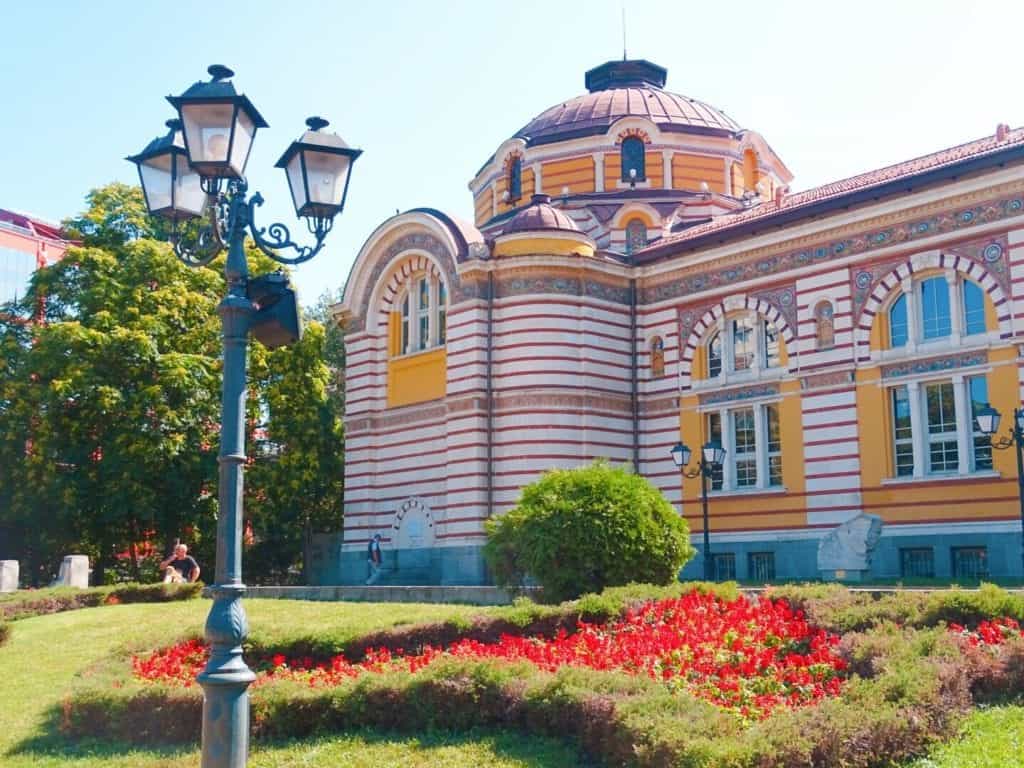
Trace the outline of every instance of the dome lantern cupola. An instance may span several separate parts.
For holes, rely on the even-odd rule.
[[[667,69],[645,60],[623,60],[607,62],[586,72],[585,77],[585,86],[590,93],[621,87],[651,87],[663,89],[667,80]]]

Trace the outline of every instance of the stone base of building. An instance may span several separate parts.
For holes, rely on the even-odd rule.
[[[756,582],[764,579],[755,572],[759,565],[763,569],[770,552],[774,574],[769,581],[806,580],[841,581],[851,583],[918,579],[955,580],[959,578],[966,583],[978,580],[1015,581],[1024,579],[1024,566],[1022,562],[1022,538],[1020,532],[990,532],[935,534],[894,534],[891,528],[884,530],[871,555],[870,568],[866,570],[819,571],[817,557],[819,538],[716,542],[711,543],[712,555],[731,555],[735,579],[742,582]],[[692,542],[698,550],[697,556],[686,565],[680,575],[681,580],[699,580],[704,578],[704,561],[701,553],[702,543],[698,535]],[[979,576],[973,579],[962,573],[966,560],[961,562],[960,573],[957,568],[957,553],[972,549],[983,551],[984,555],[971,561],[981,566],[977,569]],[[911,552],[923,558],[914,560],[919,572],[907,572],[908,556]]]
[[[374,584],[378,586],[405,586],[428,585],[477,586],[490,584],[491,580],[487,574],[480,545],[417,549],[383,549],[383,571]],[[342,551],[342,534],[323,534],[314,536],[311,554],[310,581],[311,585],[364,585],[369,574],[365,551]]]

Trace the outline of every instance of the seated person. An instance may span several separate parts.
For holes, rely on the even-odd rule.
[[[200,569],[196,560],[188,554],[188,547],[183,544],[178,544],[175,548],[173,554],[159,564],[159,568],[164,571],[163,583],[174,583],[195,582],[199,577]]]

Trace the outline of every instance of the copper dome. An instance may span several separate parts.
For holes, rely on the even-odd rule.
[[[502,234],[506,234],[544,230],[552,230],[574,232],[580,232],[579,228],[569,216],[550,205],[550,196],[545,194],[534,194],[531,199],[531,204],[519,212],[509,220],[508,224],[502,228]]]
[[[664,131],[718,135],[732,135],[742,130],[738,124],[719,110],[705,103],[663,90],[668,70],[645,60],[625,60],[608,62],[587,72],[585,82],[589,92],[547,109],[514,134],[533,145],[604,133],[618,119],[633,116],[649,119]]]

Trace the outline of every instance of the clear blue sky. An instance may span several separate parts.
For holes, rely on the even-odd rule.
[[[206,76],[206,65],[221,62],[236,70],[235,85],[252,99],[272,127],[258,135],[249,164],[250,186],[268,198],[263,215],[294,223],[284,173],[272,166],[310,114],[323,115],[348,142],[365,150],[354,171],[348,205],[323,253],[296,273],[304,302],[342,285],[358,248],[376,225],[399,209],[428,205],[471,219],[472,205],[466,182],[502,141],[543,109],[583,91],[583,71],[622,54],[620,0],[557,1],[329,2],[140,2],[35,0],[4,6],[0,62],[0,206],[59,220],[80,210],[87,190],[113,180],[135,182],[134,169],[121,159],[161,132],[171,110],[163,98]],[[763,134],[795,174],[794,189],[805,188],[990,134],[998,122],[1024,125],[1021,48],[1024,3],[911,1],[698,3],[679,0],[626,0],[628,53],[669,68],[668,88],[722,108],[741,124]]]

